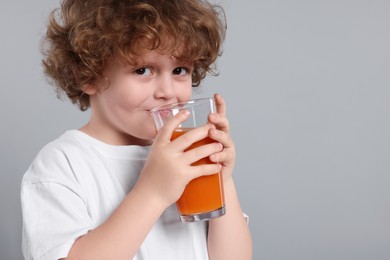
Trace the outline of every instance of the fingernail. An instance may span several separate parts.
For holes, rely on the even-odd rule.
[[[184,114],[186,116],[190,114],[191,113],[187,110],[183,110],[182,114],[183,112],[183,116]]]

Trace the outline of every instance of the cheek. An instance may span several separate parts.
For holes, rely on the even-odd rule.
[[[142,120],[137,121],[143,123],[138,123],[139,127],[138,129],[141,139],[149,140],[153,140],[156,136],[157,134],[157,130],[154,121],[152,117],[147,117],[149,118],[142,118]]]
[[[136,108],[141,107],[144,102],[148,97],[148,93],[140,88],[130,87],[124,87],[120,89],[115,93],[115,97],[114,99],[117,104],[121,106],[130,110]]]
[[[193,85],[189,84],[185,86],[182,86],[177,92],[176,90],[177,96],[178,101],[186,101],[190,99],[192,95],[192,86]]]

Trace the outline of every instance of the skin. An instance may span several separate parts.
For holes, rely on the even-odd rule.
[[[197,177],[222,171],[224,181],[225,199],[227,210],[226,216],[209,221],[208,251],[211,260],[251,259],[252,243],[248,227],[241,210],[232,175],[235,161],[235,146],[230,134],[225,102],[221,96],[216,93],[215,98],[217,112],[209,116],[210,124],[197,128],[170,142],[171,136],[176,127],[189,116],[186,112],[180,113],[166,123],[157,134],[149,112],[152,108],[177,101],[184,101],[190,99],[192,90],[191,81],[192,64],[183,63],[166,54],[153,51],[143,55],[137,67],[123,65],[112,60],[104,73],[104,78],[95,85],[86,85],[84,91],[90,95],[92,113],[90,121],[80,130],[97,139],[112,145],[152,145],[148,158],[136,184],[123,201],[107,220],[101,225],[75,241],[66,259],[132,259],[156,221],[164,211],[179,198],[188,182]],[[184,152],[191,144],[206,137],[211,137],[215,142]],[[195,161],[208,156],[215,164],[191,166]]]

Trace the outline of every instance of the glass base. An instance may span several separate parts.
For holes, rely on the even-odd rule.
[[[222,207],[216,210],[208,212],[201,213],[197,213],[190,215],[180,215],[180,218],[181,222],[191,222],[204,221],[219,217],[225,215],[226,212],[224,204]]]

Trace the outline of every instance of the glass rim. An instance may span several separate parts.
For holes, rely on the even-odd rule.
[[[178,109],[185,109],[189,107],[195,106],[198,104],[202,104],[206,102],[210,102],[214,100],[212,97],[208,97],[204,98],[200,98],[192,99],[185,101],[181,101],[163,105],[157,107],[150,110],[152,113],[163,110]]]

